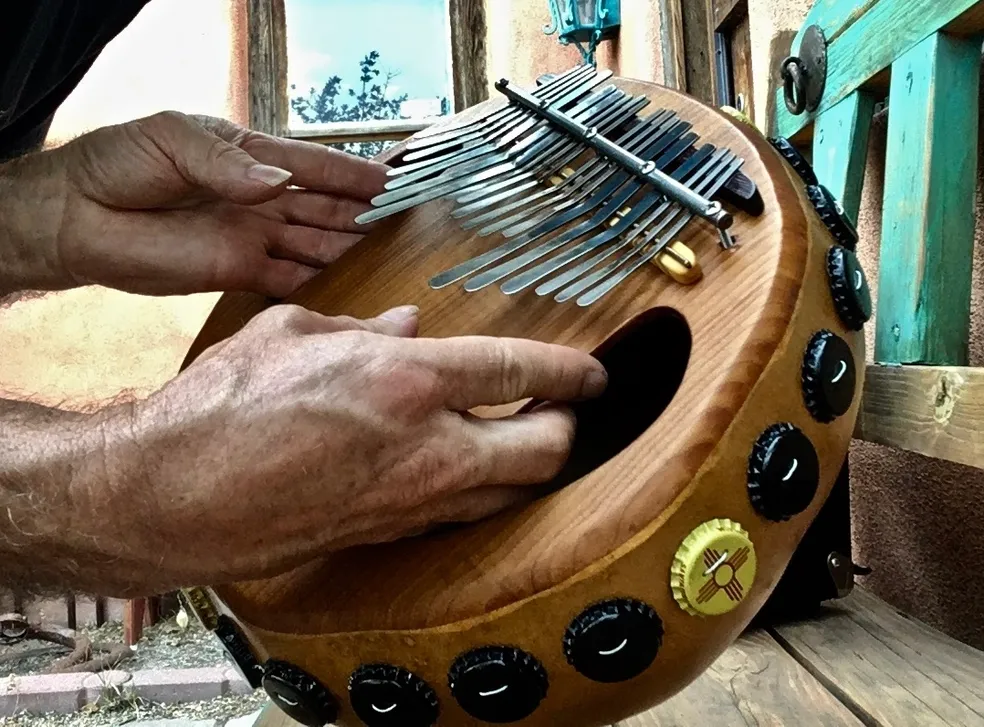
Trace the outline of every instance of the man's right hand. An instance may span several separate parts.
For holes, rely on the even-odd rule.
[[[101,430],[106,442],[105,468],[111,487],[96,489],[85,507],[97,522],[120,522],[120,528],[101,527],[93,536],[107,555],[116,552],[130,564],[146,553],[144,573],[130,573],[134,589],[146,593],[190,585],[264,577],[282,572],[335,549],[396,539],[448,522],[475,521],[528,499],[531,485],[546,482],[559,472],[570,453],[574,432],[574,415],[560,403],[597,396],[605,388],[606,374],[596,358],[569,348],[525,340],[478,337],[418,339],[416,311],[398,309],[369,321],[325,317],[295,306],[281,305],[261,313],[234,336],[210,348],[155,396],[107,418]],[[555,403],[501,419],[481,419],[467,412],[477,406],[516,403],[528,398]],[[134,516],[120,520],[99,516],[124,509]]]

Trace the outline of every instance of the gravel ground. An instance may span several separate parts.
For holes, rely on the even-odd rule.
[[[129,671],[154,668],[190,668],[223,666],[227,664],[218,641],[202,627],[196,619],[190,618],[187,628],[180,629],[173,618],[145,629],[143,637],[136,646],[132,656],[120,664],[119,668]],[[54,659],[67,654],[68,650],[59,646],[36,641],[25,641],[1,649],[0,676],[16,675],[23,676],[42,673]],[[84,628],[79,631],[94,642],[123,643],[122,623],[110,623],[98,628]]]
[[[221,726],[231,719],[255,713],[267,703],[265,692],[258,691],[248,696],[230,696],[201,702],[171,705],[155,704],[123,698],[109,701],[103,705],[80,713],[64,715],[56,714],[43,715],[29,714],[12,717],[0,717],[0,727],[119,727],[138,720],[169,719],[185,718],[193,720],[218,719]]]
[[[54,714],[46,715],[26,714],[13,717],[0,717],[0,727],[117,727],[139,720],[186,718],[191,719],[218,719],[220,725],[231,719],[254,713],[267,702],[266,694],[260,689],[246,696],[235,695],[202,702],[169,705],[151,703],[130,697],[107,698],[104,704],[93,706],[80,713],[66,715]],[[130,657],[118,667],[128,671],[153,668],[189,668],[223,666],[228,664],[216,639],[192,617],[184,630],[172,618],[144,630],[143,637]],[[0,648],[0,676],[39,674],[55,659],[69,651],[59,646],[30,641]],[[122,624],[113,623],[97,628],[86,628],[79,631],[95,642],[122,643]]]

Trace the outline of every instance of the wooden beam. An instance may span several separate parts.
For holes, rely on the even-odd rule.
[[[886,160],[883,233],[881,242],[874,360],[879,363],[925,364],[965,366],[968,361],[972,260],[974,241],[981,41],[934,34],[910,50],[893,65]]]
[[[734,81],[735,107],[751,119],[755,120],[754,95],[754,78],[752,64],[752,57],[751,20],[747,12],[738,18],[736,23],[730,31],[731,37],[732,70]]]
[[[455,99],[455,111],[459,112],[488,99],[487,64],[487,25],[485,7],[485,0],[449,0],[454,95]]]
[[[984,469],[984,368],[921,366],[890,366],[868,365],[866,373],[863,399],[854,434],[857,439],[907,450],[930,457]]]
[[[313,124],[289,130],[286,135],[292,138],[323,144],[332,144],[354,142],[403,140],[433,125],[429,122],[398,120],[396,121],[361,122],[342,122],[330,124]]]
[[[660,8],[662,43],[662,57],[664,72],[664,84],[668,87],[686,92],[686,71],[685,40],[683,26],[683,17],[682,0],[660,0]]]
[[[284,0],[247,0],[248,45],[249,121],[251,129],[275,135],[283,135],[287,130],[289,114],[287,79],[286,18]]]
[[[984,22],[984,13],[968,13],[979,5],[980,0],[868,0],[859,7],[857,0],[820,0],[803,28],[818,20],[828,35],[828,76],[822,102],[816,112],[793,116],[784,105],[782,86],[777,89],[776,126],[778,134],[793,139],[819,115],[855,91],[866,86],[874,77],[890,67],[898,59],[931,35],[961,19],[965,19],[964,32],[976,37],[984,28],[975,26]],[[794,54],[800,50],[799,35],[791,47]]]
[[[686,0],[682,5],[682,20],[684,43],[684,56],[687,93],[705,103],[714,103],[713,57],[713,47],[710,20],[707,4],[702,0]]]
[[[747,0],[711,0],[711,19],[712,29],[719,32],[729,28],[741,21],[741,18],[748,15],[747,8]]]
[[[868,150],[870,130],[876,100],[875,96],[865,91],[856,91],[820,116],[817,120],[814,136],[812,165],[818,178],[839,201],[849,216],[856,224],[859,215]]]

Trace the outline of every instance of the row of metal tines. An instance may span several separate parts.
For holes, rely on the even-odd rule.
[[[671,255],[685,268],[695,261],[676,252],[674,241],[695,215],[605,157],[599,156],[528,108],[509,104],[475,120],[427,133],[410,142],[400,164],[391,170],[386,192],[373,200],[375,208],[359,218],[363,222],[379,219],[436,199],[451,198],[457,204],[451,214],[481,237],[501,233],[507,241],[432,278],[429,285],[437,289],[462,281],[466,291],[476,291],[496,283],[509,295],[533,287],[539,296],[552,295],[557,302],[575,301],[579,306],[591,305],[646,264]],[[531,92],[544,105],[560,111],[597,132],[706,197],[710,198],[737,173],[743,162],[731,152],[708,144],[695,148],[698,138],[690,123],[663,109],[641,119],[637,114],[650,103],[646,96],[633,97],[606,81],[612,72],[581,65],[548,80]]]

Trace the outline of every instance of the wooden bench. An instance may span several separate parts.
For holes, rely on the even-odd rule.
[[[768,725],[776,727],[979,727],[984,724],[984,653],[957,641],[909,617],[859,588],[844,600],[833,602],[810,620],[746,632],[715,664],[687,689],[651,711],[619,723],[616,727],[730,727],[734,725]],[[298,727],[273,705],[266,706],[255,727]]]

